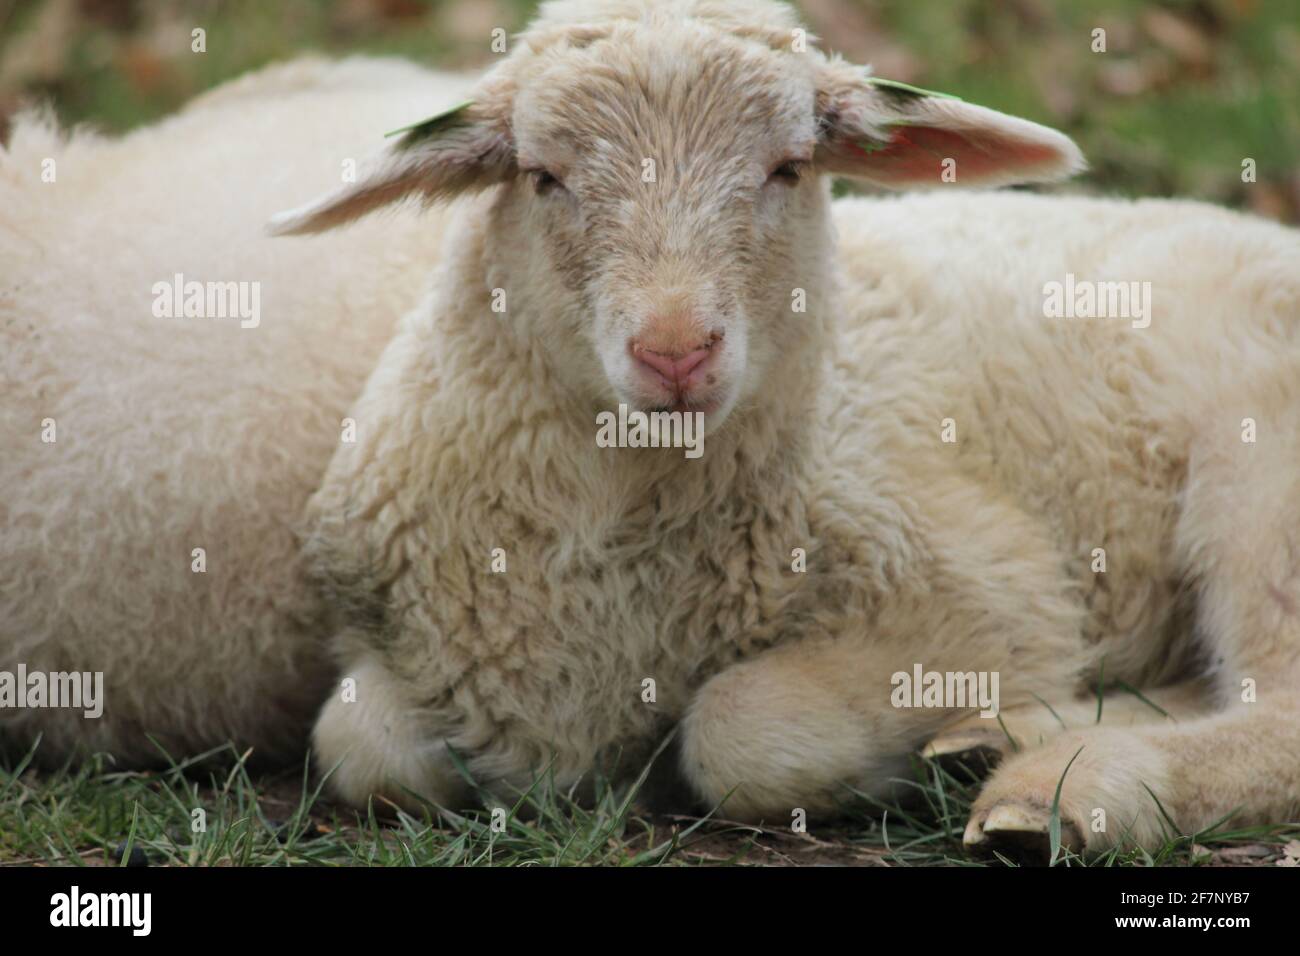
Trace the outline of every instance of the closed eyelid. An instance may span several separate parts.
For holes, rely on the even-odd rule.
[[[803,166],[810,165],[813,161],[813,154],[811,150],[805,152],[802,151],[786,155],[777,161],[769,165],[767,172],[770,173],[786,165]]]
[[[547,171],[558,177],[566,176],[571,173],[572,159],[553,155],[546,157],[531,149],[520,149],[516,155],[516,166],[523,172]]]

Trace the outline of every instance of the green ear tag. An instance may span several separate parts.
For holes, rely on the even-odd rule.
[[[466,100],[422,121],[385,133],[385,139],[402,133],[414,133],[416,139],[422,138],[435,132],[443,122],[473,104],[473,100]]]
[[[888,142],[881,142],[869,140],[853,141],[853,145],[864,153],[869,154],[877,152],[886,148],[891,144]]]
[[[897,81],[876,77],[867,77],[867,82],[905,95],[921,97],[931,97],[956,100],[960,101],[960,97],[954,95],[928,90]]]

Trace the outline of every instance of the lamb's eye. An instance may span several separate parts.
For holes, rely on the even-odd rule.
[[[800,181],[807,163],[801,160],[790,160],[780,164],[769,174],[768,181],[782,183],[788,185],[795,185]]]
[[[564,190],[563,184],[555,175],[544,169],[535,169],[528,172],[532,179],[535,191],[539,196],[555,190]]]

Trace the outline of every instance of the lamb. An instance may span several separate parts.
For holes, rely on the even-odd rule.
[[[287,262],[325,261],[324,244],[350,238],[374,257],[345,271],[348,283],[415,234],[407,198],[441,202],[445,236],[428,291],[404,314],[351,408],[357,441],[338,444],[306,508],[301,567],[319,589],[321,632],[342,667],[312,732],[316,760],[340,799],[456,806],[470,797],[456,757],[488,791],[524,787],[543,766],[565,785],[632,764],[677,725],[681,772],[702,805],[769,822],[834,814],[852,792],[884,795],[919,750],[934,758],[980,746],[1006,752],[975,806],[965,840],[974,849],[1048,844],[1049,809],[1059,784],[1062,840],[1082,851],[1160,843],[1166,814],[1189,833],[1235,813],[1235,824],[1293,817],[1300,794],[1300,593],[1292,535],[1300,513],[1294,482],[1300,431],[1285,411],[1298,400],[1299,241],[1291,230],[1195,203],[956,193],[958,186],[1057,181],[1083,167],[1077,148],[1062,134],[979,107],[873,79],[863,70],[794,43],[800,25],[786,5],[725,0],[559,0],[468,95],[470,104],[406,131],[357,181],[273,219],[276,232],[330,237],[280,240]],[[597,417],[619,407],[705,416],[703,455],[670,448],[597,446]],[[1047,289],[1074,281],[1151,283],[1145,316],[1049,317]],[[900,707],[898,676],[998,674],[998,723],[943,698]],[[830,202],[832,174],[931,193]],[[1144,698],[1108,694],[1098,723],[1094,684],[1140,687]],[[368,214],[403,208],[393,238]],[[184,654],[204,652],[194,632]]]
[[[460,198],[435,293],[405,317],[353,410],[364,437],[336,453],[310,507],[309,561],[351,618],[333,639],[350,688],[329,697],[313,734],[316,753],[342,799],[454,804],[467,798],[454,753],[485,787],[520,788],[544,765],[565,783],[644,750],[679,722],[682,772],[700,800],[742,820],[834,813],[849,791],[884,794],[918,748],[935,757],[980,745],[1010,751],[997,724],[950,706],[897,707],[891,677],[925,671],[1000,675],[1000,714],[1018,747],[986,785],[965,837],[972,847],[1048,843],[1049,810],[1060,780],[1064,840],[1082,850],[1160,842],[1165,812],[1190,833],[1236,811],[1236,822],[1286,820],[1300,800],[1300,632],[1294,535],[1300,508],[1294,485],[1300,288],[1293,231],[1202,205],[952,192],[829,202],[827,173],[892,186],[988,184],[1059,179],[1082,168],[1078,149],[1061,134],[955,100],[876,82],[855,66],[790,46],[799,24],[781,4],[554,2],[460,111],[413,130],[361,181],[275,219],[281,233],[328,231],[403,197]],[[706,452],[696,461],[664,449],[596,447],[593,421],[617,405],[705,414]],[[1151,289],[1147,318],[1046,316],[1047,289],[1075,277]],[[1098,726],[1093,684],[1142,687],[1146,698],[1108,697]]]

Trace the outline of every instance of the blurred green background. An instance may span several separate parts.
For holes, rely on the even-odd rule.
[[[1288,222],[1300,222],[1300,0],[803,0],[796,4],[825,47],[874,66],[878,75],[931,87],[1060,128],[1078,139],[1093,166],[1083,183],[1090,191],[1135,195],[1178,195],[1218,201]],[[520,29],[536,5],[532,0],[0,0],[0,136],[13,109],[33,98],[50,100],[65,123],[89,121],[106,130],[124,130],[165,114],[196,93],[265,63],[307,50],[396,54],[450,69],[489,64],[492,28]],[[207,53],[191,53],[189,32],[198,25],[206,30]],[[1242,161],[1249,156],[1257,163],[1257,182],[1242,183]],[[1094,28],[1106,30],[1106,53],[1092,52]]]

